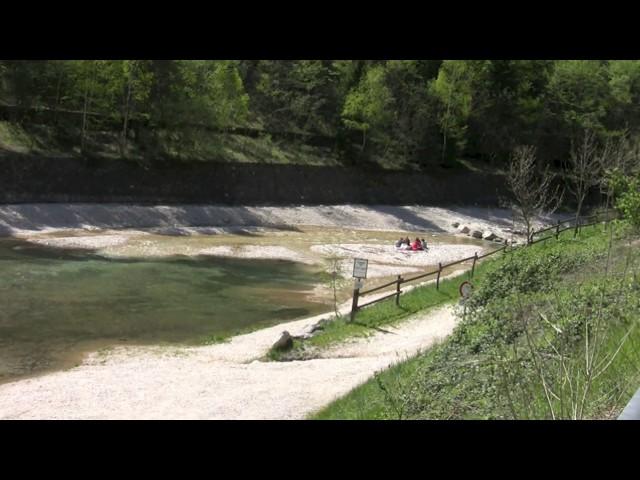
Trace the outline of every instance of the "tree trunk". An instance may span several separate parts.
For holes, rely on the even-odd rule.
[[[121,141],[121,157],[125,157],[127,152],[127,134],[129,114],[130,107],[131,89],[131,78],[129,77],[127,89],[127,93],[125,106],[124,113],[124,120],[122,136]]]
[[[605,213],[606,217],[604,223],[604,228],[605,232],[607,230],[609,215],[609,211],[610,199],[611,197],[609,192],[608,191],[606,195],[605,208]]]
[[[57,119],[60,100],[60,94],[62,79],[62,69],[59,73],[56,91],[56,97],[54,107],[54,124],[57,124]]]
[[[446,132],[444,132],[443,139],[442,159],[442,164],[445,164],[445,160],[447,141],[447,137]]]
[[[576,214],[574,232],[574,238],[576,238],[578,233],[579,220],[581,212],[582,205],[584,200],[584,198],[580,199],[579,199],[577,207]]]
[[[84,101],[82,121],[81,142],[81,153],[83,153],[85,149],[85,138],[87,122],[87,118],[88,100],[89,85],[88,80],[85,86]]]
[[[81,152],[84,153],[86,145],[86,136],[88,129],[88,111],[90,107],[92,88],[96,71],[96,67],[94,63],[91,70],[85,89],[85,100],[83,110],[83,122],[82,129],[81,148]]]

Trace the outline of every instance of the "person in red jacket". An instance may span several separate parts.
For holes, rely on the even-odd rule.
[[[412,245],[412,250],[416,251],[418,250],[423,250],[421,242],[419,238],[416,238]]]

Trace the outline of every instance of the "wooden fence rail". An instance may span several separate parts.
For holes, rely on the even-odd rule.
[[[509,246],[506,244],[497,249],[479,256],[476,252],[473,256],[461,259],[444,265],[438,263],[438,269],[412,277],[403,279],[399,274],[395,280],[362,292],[357,288],[354,289],[351,313],[349,318],[353,321],[358,310],[370,305],[395,297],[398,306],[401,292],[400,285],[410,283],[431,276],[436,276],[436,289],[439,290],[441,274],[443,270],[452,266],[473,260],[470,272],[470,277],[473,278],[476,264],[477,261],[500,252],[506,252]],[[597,220],[600,214],[596,214],[580,218],[576,224],[575,218],[561,221],[557,221],[556,225],[550,226],[532,233],[526,244],[527,246],[554,238],[558,239],[560,233],[569,230],[577,228],[576,232],[579,233],[582,228],[602,223],[608,224],[615,216],[609,216],[610,211],[606,211],[604,220]],[[397,286],[394,292],[384,296],[359,305],[358,301],[361,296],[365,296],[393,285]],[[555,230],[554,234],[533,240],[533,236],[546,232]],[[593,219],[597,219],[594,222],[583,223],[584,220]],[[571,225],[561,229],[560,226],[567,223]]]

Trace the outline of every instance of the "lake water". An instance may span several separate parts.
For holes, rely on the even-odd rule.
[[[323,278],[318,268],[287,261],[230,259],[214,257],[173,257],[157,259],[108,259],[86,251],[48,248],[13,239],[0,240],[0,383],[28,375],[70,367],[80,362],[83,354],[99,347],[120,344],[160,344],[164,343],[197,344],[241,330],[321,313],[330,309],[328,305],[311,300],[310,292]]]

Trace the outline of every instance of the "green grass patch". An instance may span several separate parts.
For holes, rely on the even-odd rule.
[[[483,265],[476,279],[476,289],[469,313],[447,340],[424,353],[384,371],[312,416],[318,419],[397,419],[412,418],[461,419],[614,418],[640,385],[640,255],[637,250],[637,236],[631,235],[625,223],[617,223],[614,231],[604,231],[601,225],[585,228],[575,240],[572,232],[565,232],[558,241],[554,239],[514,251]]]

